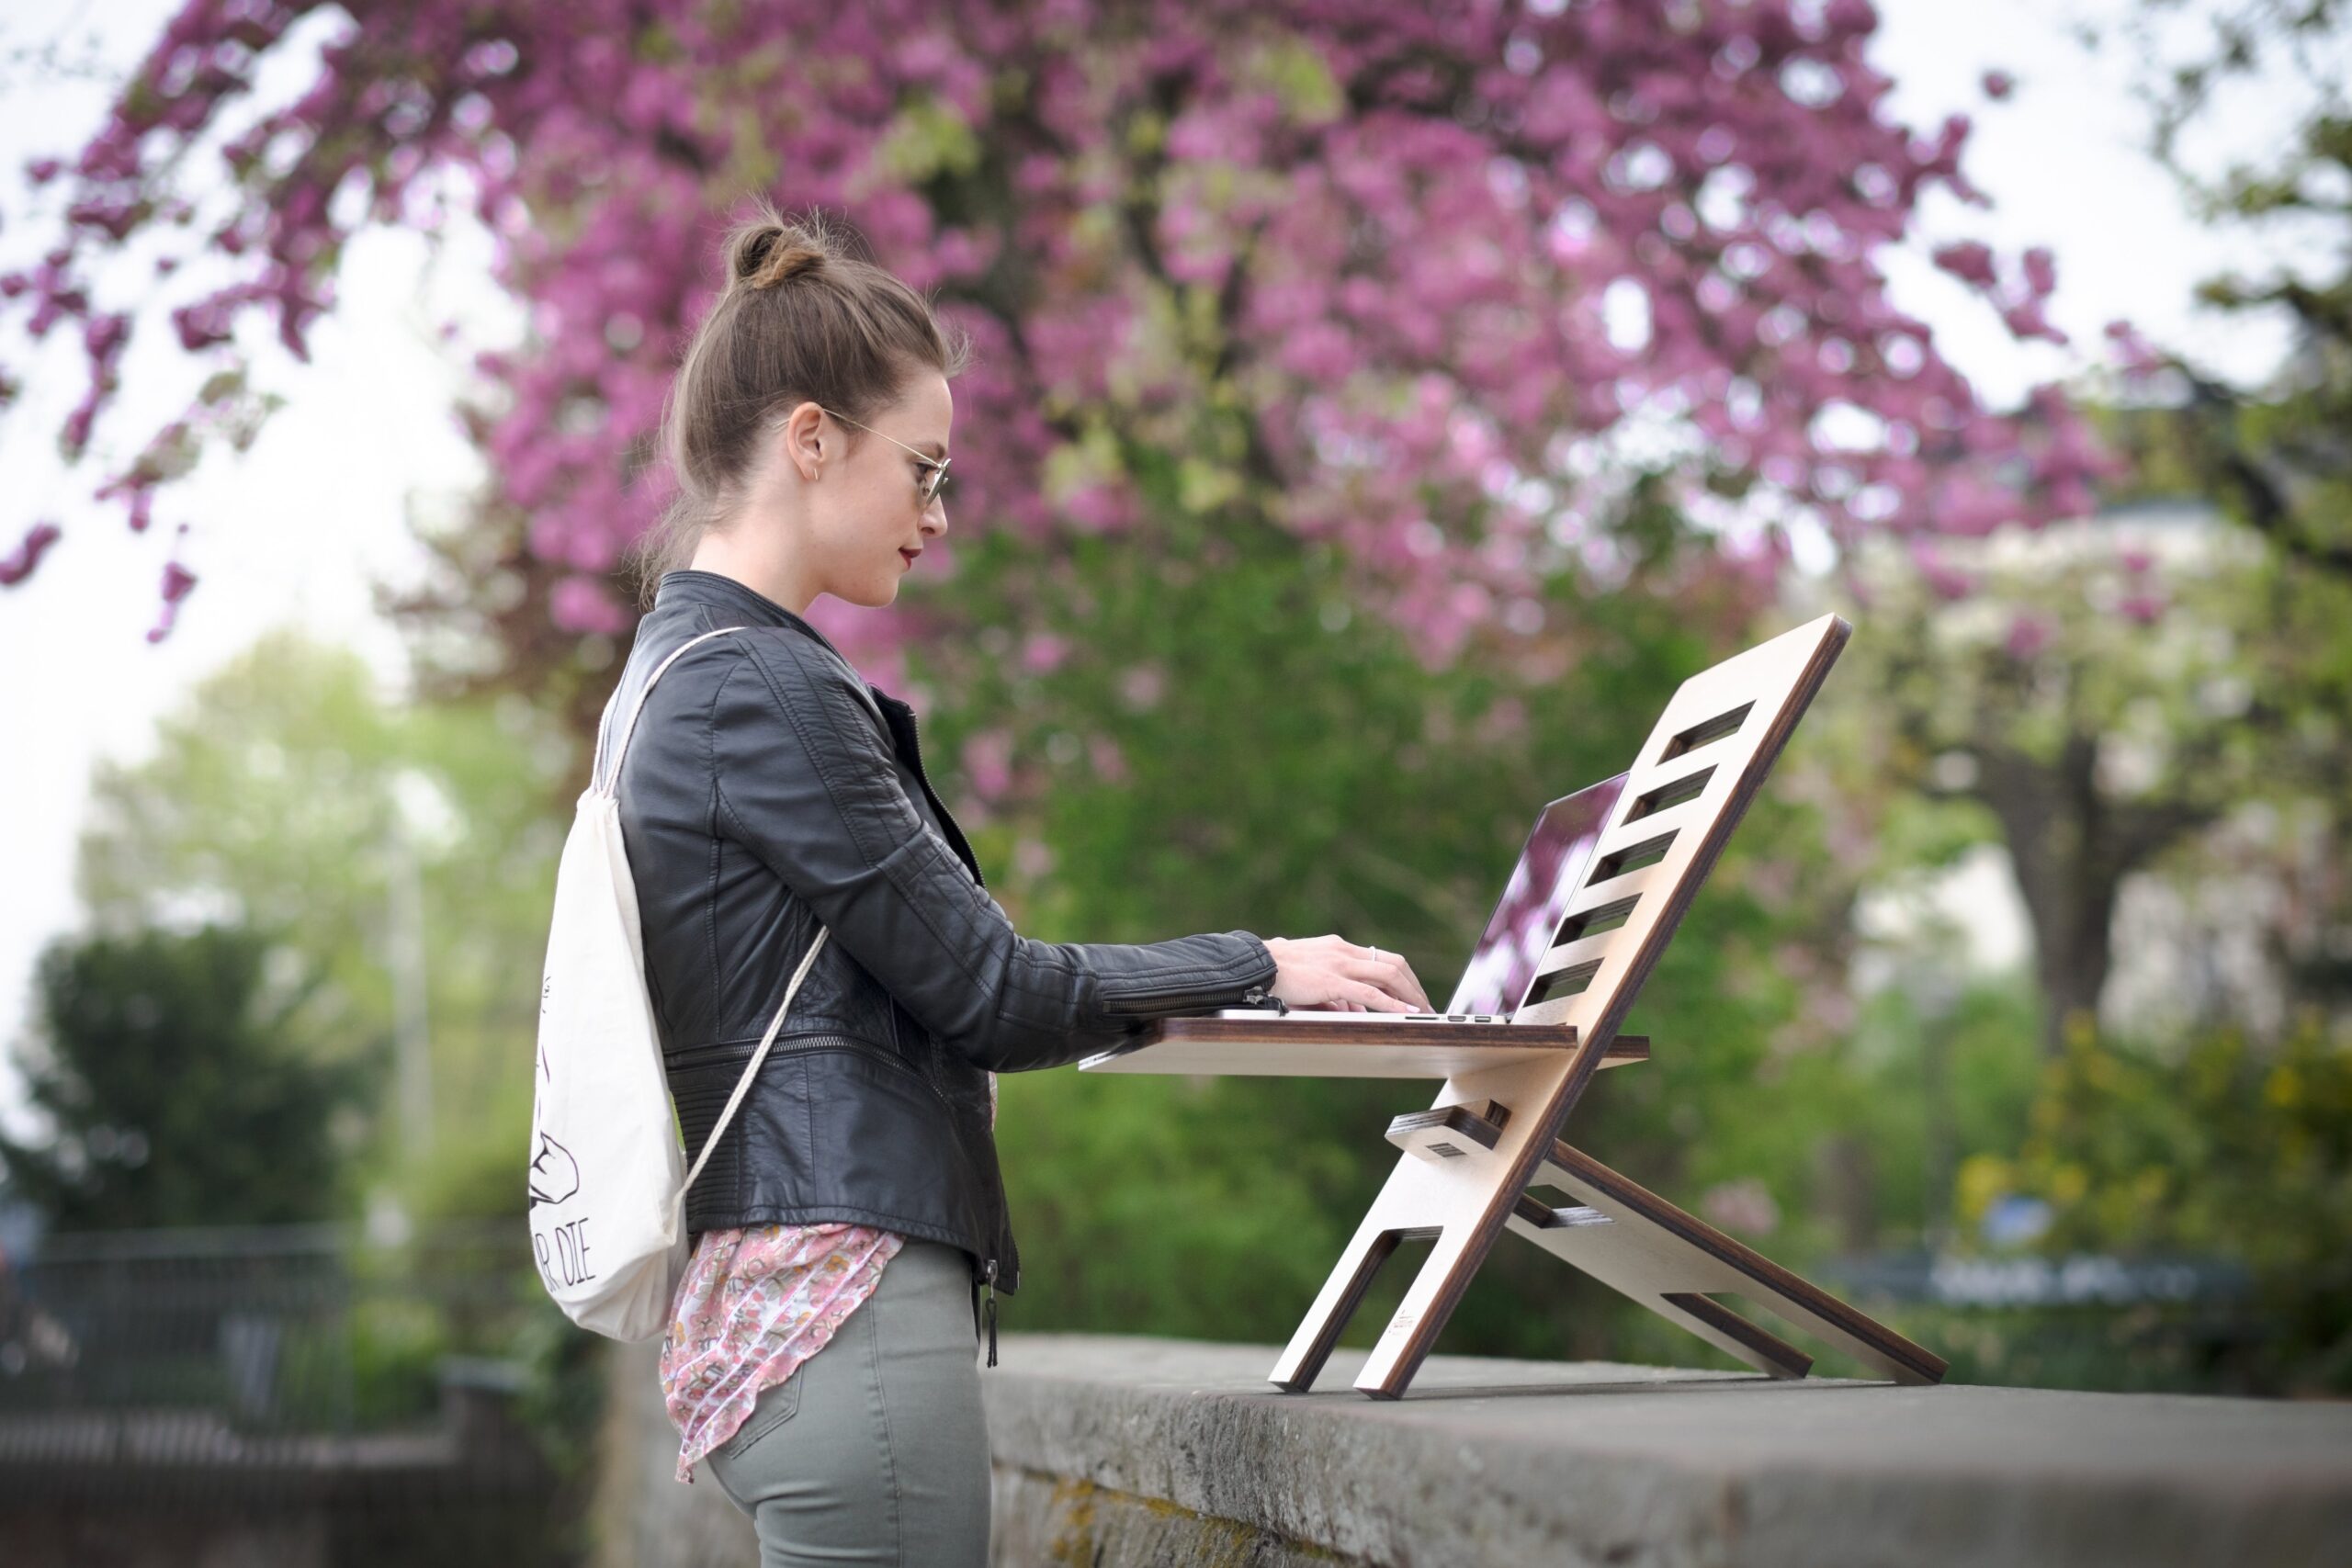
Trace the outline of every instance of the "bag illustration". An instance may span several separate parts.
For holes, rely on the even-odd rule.
[[[662,661],[629,710],[607,769],[602,736],[559,863],[541,995],[528,1177],[531,1245],[544,1286],[573,1323],[616,1339],[643,1341],[665,1331],[675,1290],[689,1259],[683,1210],[686,1191],[723,1134],[766,1056],[799,986],[830,932],[821,928],[792,976],[784,999],[691,1168],[686,1168],[646,979],[639,912],[618,816],[616,784],[620,763],[647,696],[676,658],[730,626],[695,637]]]

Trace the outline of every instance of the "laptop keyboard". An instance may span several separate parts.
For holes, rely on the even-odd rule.
[[[1279,1015],[1258,1008],[1223,1009],[1212,1016],[1228,1018],[1261,1018],[1276,1021],[1286,1020],[1366,1021],[1438,1021],[1465,1023],[1501,1023],[1509,1021],[1503,1015],[1481,1013],[1402,1013],[1292,1009]]]

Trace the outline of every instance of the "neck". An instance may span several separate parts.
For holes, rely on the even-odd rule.
[[[795,563],[772,537],[765,545],[745,539],[752,530],[731,529],[724,531],[706,531],[688,566],[731,578],[803,617],[820,590],[806,581]]]

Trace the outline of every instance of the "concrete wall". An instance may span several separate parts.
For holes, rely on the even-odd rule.
[[[658,1372],[660,1340],[610,1346],[604,1428],[599,1435],[601,1480],[593,1506],[596,1547],[589,1568],[745,1568],[758,1562],[757,1542],[749,1521],[700,1467],[691,1486],[673,1478],[680,1439],[662,1404]]]
[[[1284,1396],[1262,1382],[1276,1348],[1108,1337],[1005,1335],[997,1368],[984,1370],[995,1473],[994,1563],[1120,1565],[1591,1564],[1621,1568],[1875,1565],[2341,1564],[2352,1562],[2352,1405],[1952,1387],[1920,1389],[1613,1365],[1431,1357],[1404,1401],[1371,1402],[1350,1387],[1363,1353],[1337,1352],[1314,1393]],[[605,1513],[616,1523],[608,1561],[674,1568],[756,1562],[748,1530],[714,1484],[670,1480],[676,1445],[652,1389],[650,1351],[616,1374],[639,1391],[635,1420],[637,1480],[616,1474]]]

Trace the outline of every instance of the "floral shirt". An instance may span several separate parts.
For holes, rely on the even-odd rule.
[[[850,1223],[719,1228],[700,1234],[676,1295],[659,1365],[666,1408],[683,1440],[675,1476],[691,1484],[693,1465],[737,1433],[764,1388],[782,1382],[826,1344],[854,1309],[872,1294],[888,1262],[904,1246],[902,1235]],[[989,1075],[991,1127],[996,1110],[996,1080]]]

